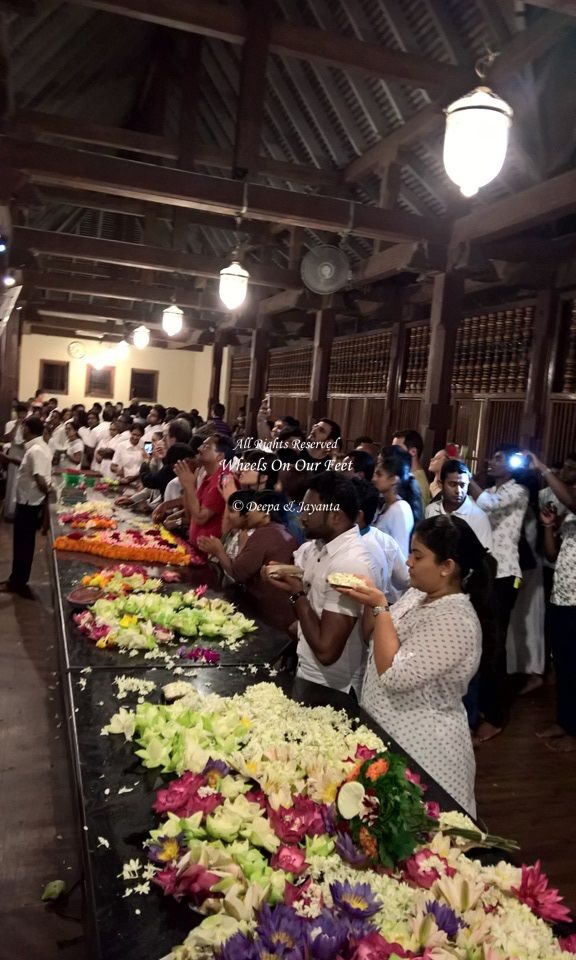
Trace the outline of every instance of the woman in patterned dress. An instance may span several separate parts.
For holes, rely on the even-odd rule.
[[[366,606],[364,625],[372,640],[360,703],[388,733],[459,803],[474,817],[476,812],[474,794],[475,760],[467,718],[462,699],[478,667],[481,653],[482,623],[488,619],[493,582],[492,565],[488,554],[470,527],[461,518],[438,516],[423,521],[415,528],[408,563],[412,588],[389,610],[384,594],[367,581],[364,587],[338,589]]]

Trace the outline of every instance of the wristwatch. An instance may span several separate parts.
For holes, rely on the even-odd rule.
[[[378,605],[371,608],[372,614],[375,618],[379,615],[384,612],[389,612],[389,605],[387,604],[385,605]]]
[[[298,599],[306,596],[306,592],[302,590],[289,595],[288,599],[291,604],[295,605]]]

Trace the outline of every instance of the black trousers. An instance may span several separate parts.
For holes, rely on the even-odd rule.
[[[494,629],[490,631],[490,638],[483,637],[484,646],[480,670],[479,708],[486,721],[497,727],[503,727],[507,721],[509,705],[507,683],[506,639],[511,616],[519,590],[515,586],[516,577],[496,578],[494,586],[496,606],[496,615]]]
[[[576,736],[576,607],[560,606],[551,604],[550,622],[552,641],[552,651],[556,680],[557,722],[570,736]]]
[[[17,503],[15,513],[13,528],[13,556],[12,571],[10,577],[10,583],[14,586],[20,588],[25,587],[29,580],[34,556],[36,535],[42,519],[44,507],[43,503],[36,506]]]

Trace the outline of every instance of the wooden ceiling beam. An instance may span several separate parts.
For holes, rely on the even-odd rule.
[[[369,258],[359,263],[352,271],[352,281],[359,284],[366,283],[372,283],[405,272],[423,273],[429,271],[441,271],[445,269],[447,253],[445,246],[430,246],[426,244],[413,243],[396,245],[374,254]]]
[[[85,322],[77,323],[70,327],[62,326],[62,322],[56,318],[50,318],[50,323],[39,318],[36,322],[33,318],[28,330],[32,334],[64,338],[69,340],[74,336],[81,336],[83,340],[97,340],[101,342],[106,341],[114,343],[120,342],[124,337],[122,332],[117,333],[111,325],[93,325]],[[162,349],[167,349],[171,345],[167,339],[156,336],[152,332],[150,346]],[[182,345],[178,348],[194,352],[202,352],[204,347],[187,343]],[[81,327],[80,333],[75,334],[74,327]],[[96,329],[90,330],[92,326]]]
[[[26,136],[45,137],[115,150],[137,153],[163,160],[178,161],[180,150],[177,140],[120,128],[80,121],[32,110],[21,110],[11,120],[9,129],[16,136]],[[340,170],[331,170],[303,164],[296,164],[258,156],[252,172],[276,179],[305,183],[316,187],[342,189],[343,179]],[[233,171],[234,163],[233,151],[195,142],[194,147],[194,162],[198,165]]]
[[[236,215],[246,205],[245,220],[285,223],[331,233],[349,232],[354,235],[393,242],[426,239],[441,242],[446,239],[448,231],[447,223],[438,218],[427,218],[395,210],[384,211],[359,203],[251,184],[246,192],[245,185],[236,181],[212,177],[176,169],[46,145],[39,151],[35,145],[5,137],[0,140],[0,163],[19,171],[35,183],[114,194],[173,206],[204,210],[225,215]]]
[[[478,240],[493,240],[527,230],[537,225],[557,219],[576,211],[576,170],[572,170],[513,195],[483,206],[478,206],[467,215],[455,221],[452,234],[451,249],[456,252],[459,245]]]
[[[236,178],[243,179],[257,171],[260,145],[265,112],[266,78],[271,30],[271,5],[269,0],[249,0],[247,11],[246,38],[242,51],[239,99],[237,112],[234,150],[233,173]]]
[[[202,291],[197,291],[181,285],[171,286],[164,286],[120,280],[69,276],[30,270],[24,270],[25,283],[28,287],[52,291],[128,301],[147,302],[165,306],[169,304],[173,296],[181,308],[196,310],[203,310],[226,314],[229,313],[218,296]]]
[[[198,255],[143,245],[40,230],[24,227],[15,227],[13,233],[13,244],[20,255],[27,251],[37,254],[115,264],[140,269],[152,270],[174,274],[219,278],[219,273],[224,264],[224,260]],[[249,264],[251,283],[277,288],[296,288],[300,286],[300,278],[296,272],[258,264]]]
[[[44,187],[40,190],[35,188],[37,196],[32,199],[26,194],[21,198],[19,193],[14,202],[15,206],[28,208],[33,207],[45,207],[51,204],[77,207],[83,209],[98,210],[145,219],[153,209],[157,219],[172,223],[172,211],[168,208],[161,210],[156,204],[154,209],[149,202],[85,191],[78,191]],[[203,226],[215,229],[233,231],[237,229],[235,219],[199,211],[188,210],[189,226]],[[241,232],[247,234],[253,242],[268,243],[272,241],[272,232],[266,225],[252,224],[244,224]]]
[[[378,171],[395,159],[400,149],[409,146],[437,133],[442,127],[444,120],[444,109],[452,100],[466,92],[466,84],[451,82],[445,89],[440,98],[417,113],[404,124],[350,163],[345,172],[346,182],[352,182]],[[513,37],[504,47],[491,69],[489,78],[491,85],[497,86],[507,81],[518,71],[546,54],[570,24],[566,17],[552,12],[543,16]],[[471,89],[475,84],[472,79],[468,85]]]
[[[298,24],[275,20],[271,26],[270,48],[272,52],[314,63],[321,63],[366,75],[401,81],[418,87],[435,88],[458,77],[465,78],[470,74],[452,65],[426,58],[416,53],[407,53],[360,41],[354,37],[341,35]],[[234,8],[205,0],[194,0],[193,4],[186,0],[72,0],[77,4],[103,10],[171,28],[204,35],[237,45],[244,44],[247,33],[247,18],[242,9]]]
[[[576,16],[576,0],[527,0],[528,5],[544,8],[563,14],[571,16]]]
[[[85,329],[96,329],[107,324],[117,324],[116,329],[121,338],[125,335],[124,325],[129,324],[139,325],[144,323],[151,331],[162,332],[161,318],[156,319],[141,309],[130,310],[107,306],[96,303],[89,304],[67,301],[33,300],[28,302],[26,309],[32,311],[36,316],[49,318],[60,326],[75,328],[87,321],[92,325]],[[212,322],[196,315],[186,318],[185,327],[186,335],[188,330],[207,330]],[[179,336],[185,336],[184,332]]]

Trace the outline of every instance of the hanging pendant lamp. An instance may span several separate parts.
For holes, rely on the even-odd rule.
[[[149,346],[150,338],[150,330],[145,325],[141,325],[134,330],[133,335],[133,342],[135,347],[139,349],[144,349]]]
[[[183,326],[183,311],[174,302],[171,305],[164,309],[162,316],[162,327],[164,332],[171,337],[180,333]]]
[[[249,275],[248,271],[243,267],[233,253],[233,258],[229,266],[220,271],[219,296],[224,305],[230,310],[237,310],[244,302],[246,298],[248,285]]]

